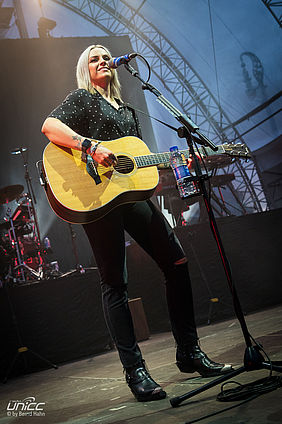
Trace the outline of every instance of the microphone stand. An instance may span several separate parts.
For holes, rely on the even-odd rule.
[[[69,227],[72,245],[72,249],[75,260],[75,269],[73,269],[61,275],[60,274],[60,278],[68,276],[77,273],[84,274],[86,271],[91,270],[96,270],[99,268],[97,267],[85,267],[79,263],[79,259],[76,241],[76,232],[75,232],[71,223],[68,223],[68,227]]]
[[[262,347],[253,339],[248,330],[247,326],[232,276],[232,272],[221,238],[206,187],[205,180],[210,177],[202,172],[200,163],[194,149],[193,142],[196,142],[208,146],[215,151],[219,149],[215,144],[199,131],[199,127],[189,117],[182,113],[173,105],[153,86],[144,81],[133,67],[127,63],[124,66],[130,74],[138,79],[142,82],[142,89],[151,91],[157,97],[157,101],[163,105],[182,125],[178,130],[178,136],[182,138],[186,138],[187,144],[194,163],[195,172],[196,176],[193,179],[199,187],[208,213],[211,231],[215,239],[231,294],[233,301],[234,310],[241,327],[246,346],[244,357],[243,366],[208,383],[196,389],[179,396],[172,398],[170,401],[172,407],[177,407],[185,400],[205,391],[231,378],[244,372],[263,369],[274,370],[282,373],[281,361],[266,361],[261,353]]]
[[[39,227],[35,206],[37,203],[36,197],[33,188],[28,168],[28,164],[27,153],[25,155],[24,152],[28,149],[24,148],[20,148],[20,152],[22,157],[24,166],[25,174],[24,179],[25,177],[27,188],[27,194],[31,201],[31,208],[33,216],[36,231],[37,235],[37,241],[41,251],[42,246],[41,239],[41,237]]]
[[[20,154],[22,158],[25,172],[24,177],[26,182],[27,190],[27,198],[29,198],[31,211],[34,222],[33,235],[33,239],[37,246],[38,251],[39,251],[42,262],[43,268],[43,272],[33,273],[40,281],[44,278],[46,267],[46,259],[42,243],[40,232],[37,215],[35,207],[37,203],[36,197],[33,188],[31,178],[29,173],[28,164],[28,151],[26,147],[21,147],[15,149],[10,152],[12,155],[16,155]]]

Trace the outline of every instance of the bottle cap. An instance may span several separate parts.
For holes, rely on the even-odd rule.
[[[170,147],[170,152],[173,152],[178,151],[178,146],[174,146]]]

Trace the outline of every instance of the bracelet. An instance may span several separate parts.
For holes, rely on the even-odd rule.
[[[82,141],[82,146],[81,150],[82,150],[81,156],[81,160],[86,163],[87,163],[87,155],[90,155],[91,157],[95,154],[96,150],[101,142],[102,141],[98,141],[93,144],[92,143],[89,139],[84,139],[83,143]]]
[[[95,153],[98,147],[101,142],[102,141],[98,141],[97,143],[96,141],[94,145],[91,145],[90,149],[88,154],[92,157]]]

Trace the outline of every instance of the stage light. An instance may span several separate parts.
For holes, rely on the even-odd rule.
[[[14,12],[14,8],[12,7],[2,7],[2,1],[0,1],[0,38],[4,38],[7,32],[10,28],[10,22],[12,18]]]
[[[40,18],[38,21],[38,33],[40,38],[46,38],[51,37],[50,32],[50,31],[56,27],[56,21],[44,17],[40,17]]]

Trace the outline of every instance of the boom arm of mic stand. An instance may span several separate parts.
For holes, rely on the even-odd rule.
[[[192,121],[190,117],[182,113],[167,99],[152,85],[142,79],[139,74],[137,70],[133,68],[130,64],[126,63],[124,66],[131,74],[142,82],[142,90],[148,90],[154,94],[157,98],[157,101],[161,104],[189,131],[198,135],[199,139],[201,140],[201,144],[205,145],[209,147],[214,151],[218,151],[218,147],[210,140],[199,131],[199,127]]]

